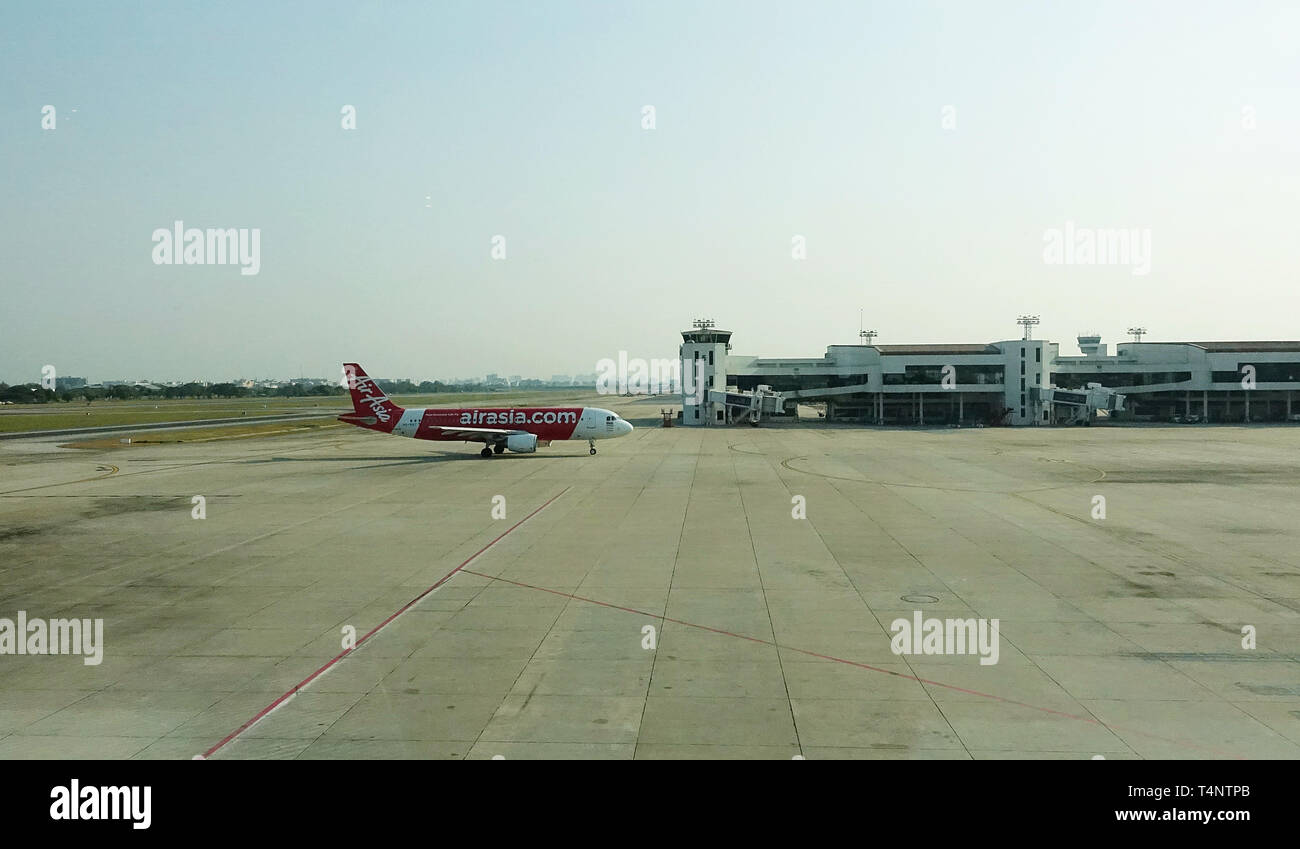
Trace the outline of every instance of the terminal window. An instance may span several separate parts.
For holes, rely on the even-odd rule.
[[[1300,379],[1300,363],[1290,362],[1266,362],[1255,364],[1257,382],[1295,382]],[[1238,363],[1238,373],[1241,374],[1241,369],[1247,365],[1246,363]]]
[[[944,376],[941,365],[907,365],[903,374],[895,373],[886,373],[882,375],[883,385],[901,385],[905,384],[920,385],[942,384]],[[955,379],[957,384],[982,384],[997,385],[1003,382],[1004,369],[1002,365],[963,365],[955,365]],[[865,377],[858,382],[866,382]]]

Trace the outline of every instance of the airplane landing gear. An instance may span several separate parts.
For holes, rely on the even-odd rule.
[[[490,458],[492,455],[492,449],[488,447],[484,447],[480,453],[481,458]]]
[[[589,440],[589,448],[590,446],[589,455],[595,455],[597,452],[596,448],[594,444],[594,440]]]
[[[499,455],[505,452],[505,444],[498,444],[493,446],[493,450],[495,454]]]

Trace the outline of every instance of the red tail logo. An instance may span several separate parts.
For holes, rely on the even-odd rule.
[[[360,416],[372,417],[382,424],[396,423],[404,411],[392,402],[358,364],[348,362],[344,367],[346,382],[353,400],[355,415]]]

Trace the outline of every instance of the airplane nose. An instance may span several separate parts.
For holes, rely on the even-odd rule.
[[[634,429],[633,425],[629,422],[625,420],[620,420],[619,423],[620,431],[620,435],[625,435],[632,432]]]

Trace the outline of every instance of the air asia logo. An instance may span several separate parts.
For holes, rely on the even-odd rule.
[[[72,779],[69,786],[55,786],[50,792],[50,797],[53,801],[50,807],[50,817],[54,820],[131,820],[133,829],[139,830],[148,829],[151,823],[151,786],[81,786],[79,780]]]
[[[377,419],[382,422],[388,422],[391,418],[385,406],[388,401],[386,397],[364,397],[359,400],[368,404]]]
[[[483,424],[517,425],[530,424],[562,424],[577,423],[577,413],[572,411],[534,411],[530,414],[520,410],[490,411],[471,410],[461,413],[460,425]]]
[[[368,376],[357,375],[353,369],[345,369],[348,387],[354,389],[362,396],[356,399],[358,404],[367,403],[370,407],[372,412],[379,421],[388,422],[391,417],[385,406],[391,402]]]
[[[83,664],[90,666],[98,666],[103,660],[103,619],[53,619],[48,621],[36,618],[28,619],[25,611],[19,610],[16,621],[0,617],[0,654],[37,655],[84,654]]]

